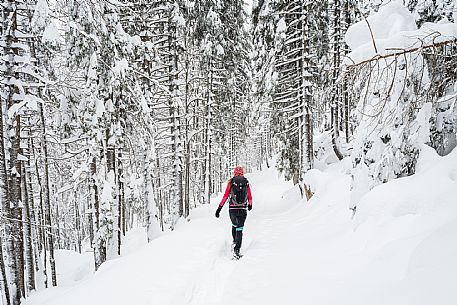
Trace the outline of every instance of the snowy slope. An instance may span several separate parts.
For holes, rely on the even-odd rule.
[[[38,292],[26,301],[25,305],[118,305],[133,304],[137,305],[228,304],[246,305],[309,304],[317,305],[345,304],[350,305],[383,304],[446,305],[457,304],[457,243],[457,150],[443,158],[436,156],[433,151],[424,149],[419,164],[419,173],[415,176],[395,180],[376,188],[362,198],[356,216],[348,209],[350,178],[340,173],[342,164],[331,166],[325,172],[313,171],[316,194],[308,203],[300,200],[298,190],[280,179],[274,169],[248,175],[252,185],[254,208],[248,216],[242,250],[245,255],[239,262],[230,260],[230,224],[225,206],[220,219],[213,217],[220,196],[211,205],[194,210],[189,223],[181,223],[174,232],[163,235],[138,250],[104,264],[95,275],[84,278],[72,287],[56,288]]]

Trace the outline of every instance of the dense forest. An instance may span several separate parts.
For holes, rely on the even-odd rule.
[[[335,159],[351,159],[354,197],[350,207],[356,213],[358,193],[395,178],[413,174],[421,144],[427,144],[443,156],[456,146],[457,115],[456,96],[457,40],[438,31],[457,17],[457,4],[452,0],[399,1],[414,17],[415,42],[400,49],[390,49],[376,43],[379,37],[367,36],[371,50],[361,48],[356,26],[352,35],[348,29],[351,25],[378,26],[370,23],[369,14],[382,11],[388,1],[342,0],[309,1],[255,0],[249,7],[241,0],[154,0],[1,0],[0,56],[0,198],[0,284],[3,304],[16,305],[38,287],[58,286],[54,253],[59,248],[80,252],[92,248],[96,270],[107,260],[120,255],[125,233],[135,226],[144,226],[150,241],[159,231],[173,230],[180,219],[186,219],[193,208],[208,203],[211,196],[223,190],[233,168],[240,164],[250,171],[274,165],[305,194],[312,195],[305,178],[306,171],[320,166],[315,162],[330,142]],[[428,32],[417,30],[433,24],[438,30]],[[275,154],[277,164],[270,162]]]

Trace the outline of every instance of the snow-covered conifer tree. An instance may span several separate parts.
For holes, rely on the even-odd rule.
[[[280,117],[287,118],[281,129],[285,134],[283,139],[285,146],[282,150],[282,156],[280,160],[280,166],[286,173],[286,177],[293,178],[296,184],[303,176],[304,172],[313,167],[313,142],[312,138],[313,132],[312,113],[313,109],[312,90],[312,73],[310,49],[309,22],[311,18],[311,7],[312,3],[308,1],[304,3],[288,2],[281,4],[278,7],[281,18],[278,22],[277,33],[281,40],[279,46],[275,68],[277,75],[277,84],[273,102]],[[293,156],[298,155],[298,160]]]

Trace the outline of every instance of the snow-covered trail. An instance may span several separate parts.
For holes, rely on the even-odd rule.
[[[254,209],[249,214],[246,223],[242,252],[246,255],[239,261],[233,261],[230,256],[231,228],[226,205],[217,220],[213,215],[221,197],[213,198],[211,205],[194,210],[189,223],[180,223],[174,232],[163,235],[134,253],[106,262],[95,275],[84,280],[72,287],[53,288],[37,293],[27,300],[26,304],[38,305],[105,304],[158,304],[162,305],[193,304],[233,304],[233,300],[226,296],[234,295],[232,289],[239,286],[240,276],[248,268],[269,254],[269,248],[280,232],[274,228],[279,224],[283,225],[284,220],[276,216],[287,207],[280,204],[284,192],[293,186],[279,178],[275,169],[269,169],[259,173],[247,175],[252,186]],[[247,296],[253,292],[248,288],[257,286],[256,271],[242,275],[248,285],[238,291],[246,290]]]
[[[225,206],[220,218],[212,221],[216,233],[214,239],[211,243],[218,245],[219,253],[212,253],[210,265],[206,259],[201,269],[196,270],[198,275],[190,284],[190,290],[185,294],[191,297],[178,304],[210,305],[214,304],[234,304],[234,295],[236,295],[236,304],[242,304],[244,299],[248,300],[246,304],[253,304],[250,297],[258,285],[257,263],[269,255],[270,249],[281,232],[275,228],[284,226],[284,219],[277,216],[288,208],[283,203],[283,194],[292,187],[291,183],[284,182],[279,178],[276,169],[265,169],[264,172],[247,175],[251,185],[253,196],[254,208],[248,215],[245,227],[242,252],[245,256],[239,261],[230,260],[231,226],[228,216],[228,208]],[[220,200],[219,196],[211,206],[210,217],[214,217],[214,211]],[[296,203],[298,198],[290,202]]]
[[[454,201],[457,196],[457,152],[445,158],[424,155],[424,160],[419,162],[419,174],[393,181],[374,189],[365,197],[354,219],[349,208],[349,177],[341,173],[343,164],[336,164],[324,172],[314,171],[315,194],[310,202],[303,201],[297,188],[279,178],[276,170],[272,168],[248,175],[252,188],[254,206],[246,221],[242,250],[244,257],[237,262],[230,258],[231,226],[226,205],[218,219],[213,216],[222,195],[213,199],[211,204],[191,211],[190,222],[181,221],[174,232],[164,234],[135,251],[129,251],[121,257],[104,263],[100,270],[73,285],[39,291],[25,301],[24,305],[215,305],[305,305],[367,305],[452,305],[457,304],[457,264],[454,259],[457,255],[457,208]]]
[[[141,249],[125,256],[105,263],[95,275],[81,282],[72,288],[54,288],[38,293],[30,298],[26,304],[35,305],[104,305],[144,304],[177,305],[191,304],[196,305],[217,305],[234,304],[234,296],[237,304],[301,304],[297,295],[305,285],[321,284],[320,274],[327,269],[331,277],[334,269],[328,270],[327,262],[322,257],[323,253],[314,249],[315,245],[325,244],[316,233],[324,228],[319,211],[305,210],[297,188],[292,188],[292,184],[283,180],[273,167],[259,172],[247,175],[252,188],[254,208],[248,215],[245,227],[242,251],[244,257],[238,261],[231,260],[230,248],[231,240],[231,225],[228,215],[228,209],[225,205],[219,220],[213,216],[221,196],[213,199],[211,205],[193,210],[190,223],[180,223],[174,232],[163,235]],[[342,210],[347,210],[348,195],[336,194],[335,203]],[[349,213],[344,212],[342,221],[346,224],[347,229],[351,230]],[[338,176],[338,188],[348,189],[344,182],[345,176]],[[324,234],[330,237],[339,233],[331,230]],[[315,293],[321,294],[323,289],[318,289]],[[322,199],[333,202],[327,198]]]

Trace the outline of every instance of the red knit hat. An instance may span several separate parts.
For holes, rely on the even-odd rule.
[[[234,168],[234,176],[243,176],[244,174],[244,169],[240,166],[238,166]]]

